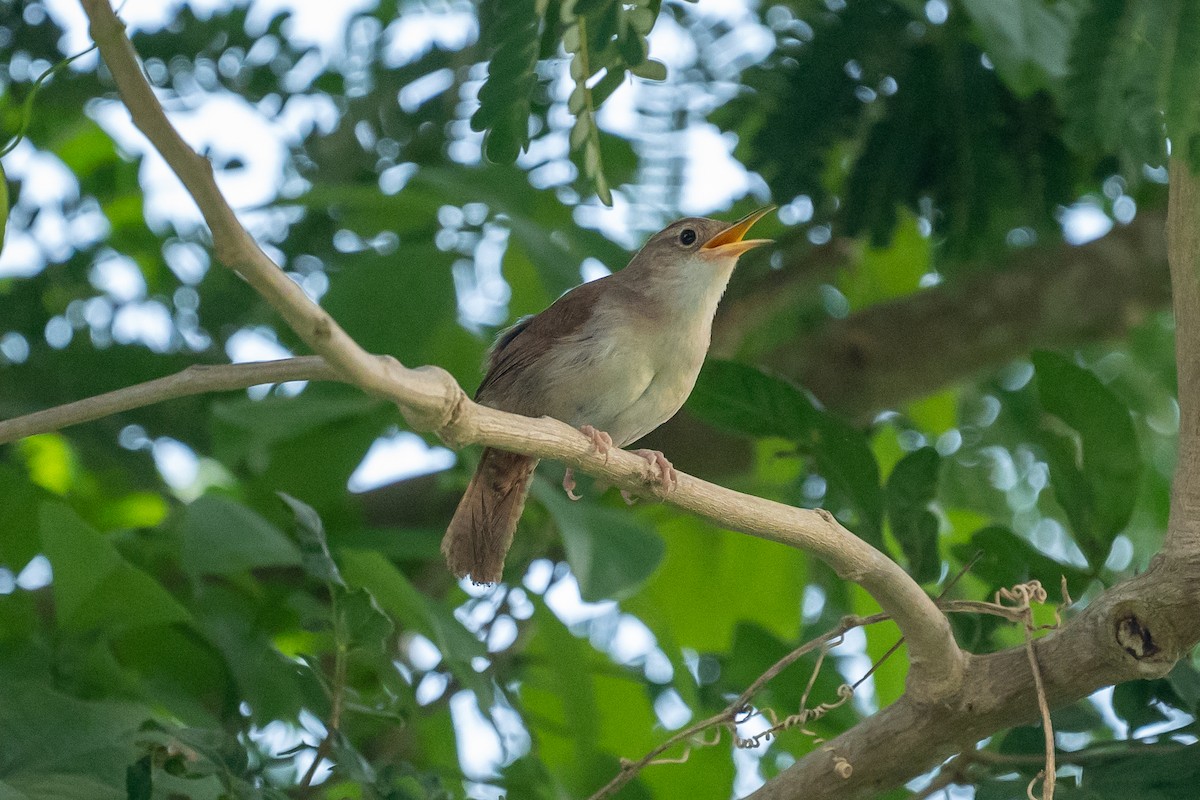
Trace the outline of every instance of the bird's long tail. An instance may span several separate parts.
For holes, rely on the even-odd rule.
[[[479,465],[462,498],[443,538],[441,549],[450,570],[458,577],[469,575],[476,584],[498,582],[526,499],[537,459],[488,448],[483,451]]]

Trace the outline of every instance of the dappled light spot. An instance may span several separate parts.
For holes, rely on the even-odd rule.
[[[426,445],[420,437],[408,431],[398,431],[375,440],[359,465],[351,475],[347,487],[351,492],[363,492],[394,482],[450,468],[456,461],[453,452],[443,447]]]

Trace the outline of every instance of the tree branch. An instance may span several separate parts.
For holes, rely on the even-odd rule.
[[[547,418],[527,419],[472,403],[449,374],[438,368],[407,369],[393,358],[368,354],[270,260],[240,223],[215,184],[210,164],[188,147],[170,123],[140,69],[132,46],[107,0],[82,0],[93,36],[135,122],[184,183],[210,226],[218,260],[235,269],[274,307],[303,340],[324,357],[338,375],[366,391],[395,401],[415,429],[434,431],[451,446],[483,444],[543,458],[551,458],[631,491],[643,492],[657,480],[646,460],[621,450],[600,456],[585,436],[564,423]],[[894,562],[847,531],[828,512],[799,509],[741,494],[681,473],[678,485],[665,499],[672,504],[703,516],[718,525],[803,549],[829,563],[842,578],[860,583],[894,619],[908,642],[911,664],[908,683],[910,696],[927,702],[959,686],[964,657],[952,637],[948,621],[919,586]]]
[[[42,411],[7,420],[0,420],[0,445],[37,434],[56,430],[164,401],[192,395],[249,388],[256,385],[302,380],[340,380],[339,376],[320,356],[305,356],[274,361],[221,365],[193,365],[175,374]]]
[[[1169,179],[1168,245],[1176,326],[1177,395],[1180,408],[1179,454],[1172,490],[1169,529],[1162,553],[1174,560],[1188,561],[1194,566],[1200,559],[1200,200],[1196,177],[1190,171],[1185,162],[1178,158],[1171,161]]]

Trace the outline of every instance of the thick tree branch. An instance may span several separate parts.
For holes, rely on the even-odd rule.
[[[1200,197],[1196,178],[1181,161],[1171,163],[1167,244],[1176,318],[1176,344],[1181,414],[1180,455],[1173,487],[1171,515],[1166,541],[1147,572],[1104,593],[1062,627],[1037,642],[1034,649],[1050,707],[1071,703],[1102,687],[1127,680],[1162,676],[1200,641],[1200,617],[1194,612],[1200,601],[1200,389]],[[1034,720],[1038,715],[1037,694],[1024,647],[968,659],[961,688],[944,696],[940,706],[932,707],[905,696],[801,760],[750,796],[756,800],[789,800],[869,796],[918,776],[956,753],[973,750],[978,740],[999,730]],[[833,758],[844,758],[854,767],[849,779],[836,778]]]
[[[563,423],[550,419],[529,419],[473,404],[445,370],[427,367],[409,370],[394,359],[368,354],[270,260],[240,223],[216,186],[210,164],[187,146],[171,125],[139,68],[133,48],[107,0],[82,0],[94,38],[135,123],[177,173],[200,208],[210,228],[219,260],[238,271],[347,382],[397,403],[415,429],[436,431],[450,445],[482,444],[556,460],[630,490],[643,492],[657,480],[645,460],[621,450],[600,456],[586,437]],[[843,578],[860,583],[893,618],[907,639],[912,667],[909,674],[910,695],[929,701],[958,687],[964,657],[951,635],[948,621],[919,586],[891,560],[841,527],[828,512],[799,509],[741,494],[681,473],[678,486],[665,499],[672,504],[705,517],[718,525],[807,550],[831,565]]]
[[[1200,199],[1196,176],[1191,173],[1184,161],[1175,158],[1170,165],[1170,187],[1168,229],[1168,245],[1176,326],[1176,354],[1178,397],[1180,408],[1179,455],[1173,483],[1169,530],[1163,553],[1171,559],[1190,562],[1193,566],[1200,561]]]

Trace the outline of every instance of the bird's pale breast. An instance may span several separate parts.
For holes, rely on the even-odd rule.
[[[624,446],[649,433],[676,413],[693,387],[707,348],[709,336],[708,325],[698,331],[692,326],[656,325],[646,327],[628,319],[617,320],[601,311],[571,339],[547,354],[545,374],[552,384],[543,396],[556,398],[555,407],[545,412],[576,426],[589,424],[608,432],[618,446]]]

